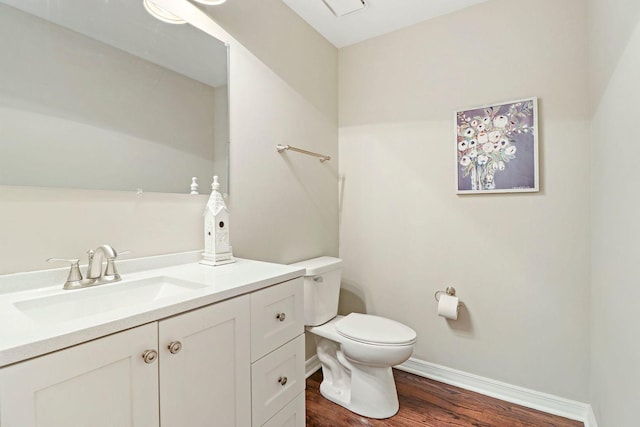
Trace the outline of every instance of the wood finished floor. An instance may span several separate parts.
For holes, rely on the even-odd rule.
[[[319,386],[323,378],[320,370],[308,378],[306,384],[306,427],[372,426],[415,427],[419,426],[440,427],[445,426],[468,427],[583,427],[583,423],[555,416],[492,398],[476,393],[410,374],[402,371],[394,370],[400,405],[400,410],[394,417],[384,420],[369,419],[353,413],[325,399],[320,395]]]

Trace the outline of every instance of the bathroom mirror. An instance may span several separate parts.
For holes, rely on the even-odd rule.
[[[189,193],[192,177],[198,177],[199,193],[211,193],[212,175],[219,175],[223,192],[228,192],[229,115],[228,111],[228,49],[224,43],[189,25],[174,25],[161,22],[146,13],[142,0],[0,0],[0,185],[8,185],[161,192]]]

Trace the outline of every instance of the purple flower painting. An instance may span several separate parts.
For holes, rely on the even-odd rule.
[[[493,192],[529,192],[538,191],[537,121],[537,97],[500,104],[455,112],[456,134],[457,194],[471,194]]]

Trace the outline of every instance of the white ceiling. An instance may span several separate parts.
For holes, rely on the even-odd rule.
[[[282,0],[285,3],[335,46],[339,48],[360,42],[370,38],[413,25],[423,21],[483,2],[488,0],[364,0],[368,7],[351,14],[340,17],[336,17],[327,7],[322,0]]]

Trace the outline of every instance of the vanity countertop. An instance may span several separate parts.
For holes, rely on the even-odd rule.
[[[304,269],[297,267],[236,258],[236,263],[213,267],[191,262],[159,268],[125,272],[126,268],[121,269],[122,281],[78,290],[62,290],[62,282],[53,286],[40,287],[26,286],[27,289],[0,294],[0,367],[11,364],[164,318],[280,283],[303,275]],[[156,278],[188,282],[198,286],[193,289],[172,295],[157,297],[152,301],[119,306],[116,299],[114,307],[100,313],[84,313],[78,316],[66,315],[52,322],[35,319],[18,308],[22,304],[50,296],[59,301],[71,293],[85,293],[111,286],[126,286],[127,283]],[[16,282],[29,283],[30,272],[16,275]],[[2,281],[11,283],[11,276],[4,276]],[[146,262],[146,266],[159,264]]]

